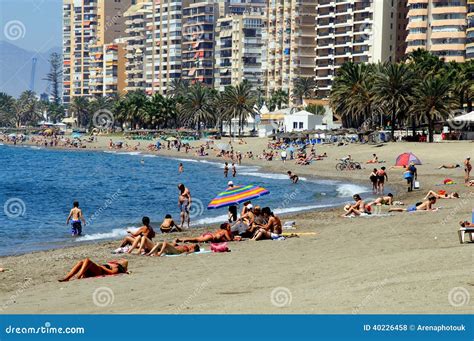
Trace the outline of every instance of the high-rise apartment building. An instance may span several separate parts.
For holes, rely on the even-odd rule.
[[[159,93],[166,94],[173,80],[181,78],[182,72],[182,32],[183,28],[182,23],[183,1],[179,0],[163,0],[159,1],[152,1],[151,6],[148,6],[150,12],[146,14],[146,38],[144,55],[145,65],[145,76],[146,90],[148,94]]]
[[[146,31],[145,23],[146,15],[151,13],[152,1],[150,0],[139,0],[141,1],[131,6],[124,14],[126,27],[124,36],[126,53],[125,57],[126,59],[126,92],[141,90],[146,91],[145,74],[145,68],[144,57],[145,53]]]
[[[315,74],[314,67],[314,63],[316,43],[315,39],[316,35],[315,29],[316,15],[315,7],[316,5],[313,1],[303,0],[267,0],[267,17],[264,38],[265,42],[264,57],[264,89],[267,96],[277,90],[283,90],[291,95],[293,90],[295,80],[300,77],[309,77],[314,78]]]
[[[91,47],[95,54],[103,45],[113,43],[114,39],[119,38],[123,33],[125,28],[123,14],[128,7],[132,4],[132,0],[63,0],[63,56],[64,60],[63,77],[63,101],[65,105],[69,104],[75,96],[90,96],[93,94],[90,90],[90,70],[91,63],[95,67],[104,62],[92,56],[91,51]],[[96,83],[93,87],[96,94],[100,85]]]
[[[208,86],[213,86],[214,60],[214,34],[216,21],[219,16],[219,3],[213,0],[183,0],[182,41],[182,77],[188,80],[192,83],[201,83]]]
[[[469,60],[473,60],[474,58],[474,0],[468,0],[468,8],[467,21],[466,42],[466,59]]]
[[[323,98],[328,97],[337,68],[346,62],[362,63],[395,61],[396,52],[397,16],[396,0],[358,0],[346,1],[316,0],[317,15],[316,26],[316,55],[315,62],[316,80],[318,84],[317,96]]]
[[[236,85],[244,80],[249,81],[255,88],[259,88],[263,85],[262,76],[262,48],[263,46],[262,33],[265,21],[265,16],[258,14],[248,14],[245,13],[237,15],[229,15],[223,18],[218,19],[216,27],[215,57],[214,86],[217,90],[222,91],[229,85]]]
[[[466,58],[466,37],[468,4],[466,0],[457,0],[453,1],[439,0],[409,0],[408,4],[409,9],[408,16],[407,54],[408,53],[419,48],[425,49],[442,58],[446,61],[464,62]]]
[[[396,33],[396,52],[395,61],[398,62],[404,58],[406,51],[407,44],[406,40],[408,32],[407,30],[408,20],[408,0],[396,0],[397,6]]]

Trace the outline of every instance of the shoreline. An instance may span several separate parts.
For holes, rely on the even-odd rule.
[[[153,155],[159,157],[186,162],[200,162],[204,160],[210,163],[217,167],[220,163],[216,161],[223,160],[216,157],[200,157],[187,154],[184,156],[171,152],[167,155],[162,155],[148,151],[112,151],[102,148],[86,149],[62,147],[42,147],[26,143],[19,145],[13,145],[5,144],[5,146],[16,148],[29,148],[34,147],[33,150],[40,150],[70,152],[91,152],[133,155],[140,156]],[[101,243],[105,244],[121,240],[123,236],[119,238],[105,238],[76,241],[77,245],[65,245],[41,248],[20,253],[16,253],[0,255],[0,258],[20,256],[28,254],[34,254],[40,252],[44,252],[61,249],[71,249],[85,245]],[[303,215],[307,212],[316,212],[320,211],[335,212],[341,210],[338,203],[323,205],[320,207],[310,207],[318,205],[310,205],[302,207],[277,207],[276,210],[283,209],[300,209],[295,211],[278,213],[282,217],[286,219],[297,219],[299,215]],[[355,183],[348,179],[321,178],[310,174],[305,176],[305,179],[299,182],[335,181],[341,185],[353,184],[363,187],[368,187],[361,182]],[[242,165],[242,167],[257,167],[257,173],[272,175],[279,175],[280,173],[273,172],[272,168],[267,165],[254,164],[252,165]],[[208,224],[200,223],[191,227],[188,231],[194,234],[207,228],[212,229],[218,228],[219,223],[214,222]],[[178,235],[182,236],[187,234],[178,234],[174,233],[173,236]],[[158,230],[157,236],[163,235]],[[87,236],[86,234],[80,237]]]
[[[462,169],[436,169],[442,163],[459,162],[473,151],[471,142],[428,144],[390,143],[379,148],[368,145],[353,145],[342,147],[323,145],[316,148],[329,154],[329,159],[305,167],[279,161],[243,160],[243,165],[261,166],[260,171],[283,174],[287,168],[304,177],[314,176],[333,180],[364,184],[372,165],[365,165],[362,171],[335,173],[334,161],[350,152],[357,161],[367,159],[375,152],[388,168],[399,153],[411,150],[422,159],[423,165],[418,167],[422,189],[407,194],[401,171],[395,169],[388,172],[390,189],[397,191],[396,199],[410,204],[420,200],[429,189],[459,191],[461,199],[441,200],[435,205],[443,207],[437,212],[400,213],[386,214],[388,207],[382,207],[383,215],[357,218],[341,218],[342,210],[337,207],[285,215],[285,220],[297,220],[296,230],[288,230],[300,234],[300,238],[289,238],[284,241],[238,242],[228,243],[232,252],[225,253],[153,258],[124,255],[130,262],[130,275],[58,283],[57,279],[65,274],[76,261],[87,257],[99,262],[123,257],[109,253],[118,246],[116,241],[100,241],[75,246],[0,258],[0,266],[11,270],[0,274],[0,313],[80,313],[105,314],[162,313],[209,314],[224,313],[247,314],[311,314],[436,313],[456,314],[473,312],[469,301],[474,295],[471,266],[472,245],[459,243],[457,233],[459,220],[470,220],[474,190],[463,185]],[[95,291],[104,287],[112,290],[116,300],[106,307],[93,304],[92,298]],[[292,303],[282,308],[272,304],[269,296],[277,288],[286,288],[291,295]],[[255,139],[241,149],[243,153],[250,148],[257,152],[265,148],[267,140]],[[465,303],[453,304],[452,295],[459,288],[470,294]],[[156,240],[191,234],[199,234],[200,228],[178,234],[157,236]],[[438,186],[446,176],[454,179],[457,184],[449,186]],[[186,157],[184,153],[171,155],[159,152],[159,156]],[[85,151],[102,151],[94,147]],[[136,295],[146,291],[146,297]]]

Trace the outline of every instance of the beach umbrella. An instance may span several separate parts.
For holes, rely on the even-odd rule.
[[[236,186],[229,188],[225,191],[218,194],[209,204],[207,208],[210,209],[214,209],[234,205],[250,200],[257,198],[270,193],[268,190],[262,187],[253,185],[249,185],[245,186]]]
[[[397,157],[395,166],[407,166],[412,162],[417,165],[421,165],[422,163],[420,159],[417,156],[410,152],[406,152],[406,153],[401,154]]]

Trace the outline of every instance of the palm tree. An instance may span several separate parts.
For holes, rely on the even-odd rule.
[[[89,100],[85,97],[74,97],[74,98],[70,106],[70,111],[77,120],[77,124],[81,127],[86,127],[89,123],[91,119],[92,108],[91,108]]]
[[[215,118],[213,114],[211,105],[212,103],[212,94],[209,88],[205,87],[199,82],[188,89],[188,91],[184,97],[182,103],[177,107],[184,122],[192,124],[198,128],[196,129],[200,132],[202,122],[206,126],[213,122]]]
[[[467,110],[468,112],[472,111],[472,103],[474,99],[474,93],[473,89],[474,79],[474,60],[470,60],[463,63],[450,62],[445,64],[445,72],[448,79],[450,83],[454,85],[455,91],[458,95],[459,99],[459,109],[463,110],[465,105],[467,106]]]
[[[124,100],[125,101],[124,105],[126,109],[124,113],[125,113],[124,121],[128,121],[130,124],[130,128],[133,129],[138,125],[142,124],[141,119],[146,107],[148,101],[148,97],[146,96],[145,92],[141,91],[134,91],[126,94]]]
[[[23,125],[37,123],[42,117],[41,109],[38,101],[34,92],[29,90],[23,92],[20,96],[15,102],[13,107],[14,111],[15,120],[15,124],[17,128]]]
[[[173,79],[170,85],[170,89],[169,93],[171,96],[179,101],[181,101],[184,97],[188,90],[190,85],[188,80],[181,78],[176,78],[174,79]]]
[[[418,77],[422,79],[426,77],[426,76],[438,74],[444,66],[444,62],[437,56],[436,56],[424,49],[420,48],[409,53],[405,57],[405,61],[412,69]]]
[[[0,125],[3,126],[9,126],[13,124],[14,120],[14,111],[15,101],[16,101],[14,97],[2,92],[0,92]]]
[[[338,72],[333,84],[329,99],[330,99],[330,105],[336,114],[340,115],[344,126],[349,127],[358,127],[366,122],[371,126],[375,124],[373,117],[374,89],[373,85],[374,81],[375,66],[368,64],[356,64],[349,62],[342,65]]]
[[[248,115],[254,115],[254,106],[257,102],[257,95],[252,89],[252,85],[248,81],[244,81],[236,86],[230,86],[226,87],[224,93],[222,97],[222,105],[227,108],[231,116],[238,118],[239,122],[239,136],[242,134],[243,127],[247,120]]]
[[[441,78],[432,75],[427,77],[419,84],[414,88],[414,92],[412,96],[412,105],[411,109],[413,113],[420,115],[420,118],[425,118],[428,124],[429,142],[433,142],[434,122],[438,119],[446,119],[449,115],[451,111],[455,106],[456,102],[452,95],[453,86],[446,77]]]
[[[392,140],[395,140],[394,133],[396,124],[406,113],[409,107],[412,90],[416,80],[410,67],[405,64],[386,63],[382,65],[379,65],[378,71],[375,76],[374,86],[375,92],[375,103],[383,110],[390,115]]]
[[[310,104],[305,107],[305,110],[316,115],[324,116],[326,112],[326,110],[324,106],[322,105]]]
[[[317,88],[317,84],[313,77],[300,77],[295,80],[294,84],[293,95],[295,97],[299,100],[299,104],[303,104],[303,99],[306,98],[310,98],[314,96],[314,93]]]
[[[287,92],[281,89],[274,91],[271,96],[269,103],[270,107],[270,110],[275,110],[276,106],[280,109],[282,108],[283,104],[287,105],[289,101],[289,97]]]

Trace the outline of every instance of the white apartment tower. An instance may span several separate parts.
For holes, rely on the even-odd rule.
[[[396,53],[397,23],[397,0],[316,0],[316,49],[315,64],[316,80],[318,85],[317,96],[321,98],[327,98],[329,94],[337,69],[346,62],[350,61],[356,63],[371,63],[391,61],[395,61]]]

